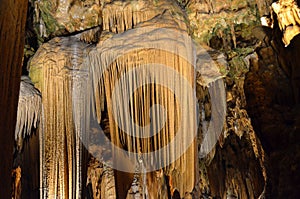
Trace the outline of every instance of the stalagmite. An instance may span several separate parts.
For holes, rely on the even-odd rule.
[[[116,196],[115,185],[113,169],[108,167],[105,165],[101,163],[94,158],[93,157],[89,164],[88,171],[88,184],[90,184],[91,188],[90,192],[93,197],[91,198],[96,199],[116,199]]]
[[[21,79],[20,90],[18,106],[17,119],[15,133],[15,139],[17,143],[17,147],[19,151],[22,149],[23,144],[23,140],[26,136],[30,136],[31,132],[32,132],[32,128],[37,128],[38,123],[40,119],[41,111],[42,109],[41,96],[39,92],[33,85],[30,80],[27,76],[22,76]]]

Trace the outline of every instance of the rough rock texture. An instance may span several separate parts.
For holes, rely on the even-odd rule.
[[[220,49],[222,47],[228,50],[232,48],[240,47],[240,43],[242,45],[244,40],[250,37],[251,29],[253,25],[257,24],[257,13],[255,1],[238,1],[240,0],[234,1],[228,0],[206,1],[202,0],[198,1],[190,1],[190,2],[186,9],[187,11],[193,33],[196,39],[198,39],[202,44],[205,43],[216,49]]]
[[[275,23],[271,35],[266,35],[268,42],[256,49],[256,52],[251,56],[249,64],[250,68],[245,81],[245,90],[247,98],[248,108],[249,113],[258,136],[267,154],[268,158],[267,170],[270,177],[268,181],[268,193],[270,198],[297,198],[299,194],[299,188],[296,182],[299,181],[299,173],[296,168],[299,168],[299,149],[298,144],[300,140],[299,133],[299,67],[299,60],[295,57],[299,56],[298,50],[299,46],[299,37],[297,36],[289,42],[292,42],[286,47],[287,43],[282,37],[281,31],[283,30],[280,20],[286,22],[290,19],[294,19],[294,15],[290,16],[291,17],[280,15],[279,24]],[[291,3],[290,1],[279,1],[284,4]],[[286,11],[293,8],[286,7]],[[295,7],[295,2],[292,2]],[[283,18],[288,17],[288,19]]]
[[[61,1],[51,0],[32,0],[35,8],[35,25],[36,30],[41,38],[46,38],[68,34],[88,29],[97,26],[101,25],[102,21],[101,14],[101,1],[95,0],[84,0],[86,1],[78,0],[65,0]]]
[[[187,5],[187,10],[195,39],[203,45],[208,45],[223,52],[228,62],[228,67],[220,67],[220,71],[226,76],[227,106],[227,114],[225,131],[214,151],[204,159],[200,159],[200,172],[199,174],[201,179],[199,183],[200,197],[231,198],[257,198],[265,196],[265,191],[268,178],[266,168],[265,152],[252,126],[250,118],[246,110],[246,100],[244,92],[244,83],[245,75],[248,70],[247,61],[246,57],[254,51],[257,41],[251,30],[259,24],[259,16],[255,1],[219,1],[192,1]],[[268,12],[262,8],[267,6],[259,4],[260,13]]]

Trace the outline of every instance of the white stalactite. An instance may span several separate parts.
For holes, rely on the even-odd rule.
[[[34,87],[30,79],[26,76],[22,76],[21,79],[19,97],[17,116],[16,128],[15,131],[15,139],[17,143],[17,146],[18,150],[21,150],[23,145],[23,141],[25,138],[30,136],[33,129],[33,128],[37,128],[40,118],[42,105],[40,92]]]

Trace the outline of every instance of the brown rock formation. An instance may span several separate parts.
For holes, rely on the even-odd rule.
[[[268,197],[273,198],[297,198],[299,194],[299,188],[296,182],[299,181],[299,174],[296,170],[299,166],[299,151],[298,144],[300,140],[299,133],[299,104],[299,60],[295,57],[299,56],[298,50],[299,46],[299,37],[297,31],[293,32],[293,37],[287,39],[286,33],[288,34],[287,26],[291,27],[298,26],[294,18],[293,10],[297,8],[295,1],[279,1],[278,4],[285,5],[284,9],[276,10],[275,22],[278,18],[278,25],[276,22],[270,35],[270,29],[267,36],[269,42],[257,49],[254,55],[251,56],[249,64],[250,70],[246,76],[245,85],[245,91],[247,99],[247,109],[252,120],[255,129],[265,151],[268,159],[267,170],[269,176],[267,189]]]
[[[7,199],[11,198],[11,179],[12,163],[13,161],[12,156],[14,144],[14,135],[16,120],[17,108],[20,82],[23,51],[24,45],[25,27],[27,7],[27,1],[1,1],[0,6],[0,60],[0,104],[1,108],[0,117],[0,144],[1,148],[0,153],[0,158],[1,162],[0,167],[0,174],[1,178],[0,185],[0,192],[1,198]]]

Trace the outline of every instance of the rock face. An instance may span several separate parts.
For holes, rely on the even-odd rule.
[[[35,23],[36,29],[41,38],[46,38],[64,35],[84,30],[101,25],[102,21],[101,14],[101,6],[100,1],[94,0],[88,0],[84,1],[78,0],[66,0],[60,1],[50,0],[52,1],[45,0],[37,1],[33,0],[35,8]]]
[[[169,0],[147,1],[118,1],[104,0],[47,1],[29,1],[35,11],[35,21],[29,17],[27,25],[31,32],[27,37],[25,60],[31,60],[22,67],[28,68],[30,77],[36,88],[30,87],[36,97],[19,107],[17,141],[21,142],[23,126],[32,137],[24,142],[24,149],[16,157],[14,163],[14,197],[33,198],[38,195],[42,198],[210,198],[296,198],[298,189],[290,189],[297,181],[298,156],[299,124],[299,61],[293,57],[298,57],[298,7],[295,1],[280,1],[271,8],[272,1],[235,0],[231,1],[224,0],[210,1],[202,0],[180,1]],[[40,122],[36,131],[29,126],[40,118]],[[30,160],[33,168],[40,167],[34,171],[30,171]],[[41,190],[31,195],[28,190]],[[268,22],[261,26],[261,17]],[[39,111],[40,102],[39,91],[43,108]],[[295,159],[284,154],[295,154]],[[22,110],[28,116],[22,118]],[[23,174],[33,173],[31,178]],[[32,42],[37,46],[31,47]]]
[[[225,75],[227,99],[227,114],[225,131],[215,149],[210,155],[200,161],[199,176],[200,174],[199,190],[201,197],[230,198],[255,198],[264,197],[268,177],[265,164],[265,153],[253,128],[250,118],[246,109],[246,100],[244,92],[244,83],[245,75],[248,70],[246,57],[255,50],[255,38],[251,30],[258,25],[258,10],[255,9],[256,5],[255,1],[234,1],[229,3],[228,1],[216,1],[212,2],[202,1],[192,1],[188,6],[188,14],[194,35],[197,41],[204,45],[208,45],[213,48],[220,50],[224,53],[228,63],[226,67],[220,67],[220,71]],[[262,14],[267,11],[261,10]],[[258,7],[264,7],[262,4]]]
[[[262,145],[268,155],[268,171],[270,178],[268,181],[269,185],[269,191],[270,197],[279,198],[283,197],[294,198],[299,194],[298,189],[299,188],[291,189],[292,185],[299,177],[292,168],[300,166],[296,161],[299,160],[298,151],[296,144],[299,140],[297,133],[299,129],[297,109],[293,104],[293,90],[289,80],[280,67],[278,62],[273,58],[277,55],[270,46],[268,46],[257,51],[263,59],[259,59],[257,55],[252,57],[251,61],[250,70],[246,77],[245,84],[245,88],[248,105],[248,110],[258,136],[262,142]],[[293,157],[287,155],[293,151]]]

